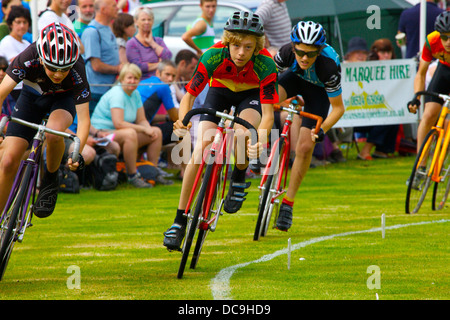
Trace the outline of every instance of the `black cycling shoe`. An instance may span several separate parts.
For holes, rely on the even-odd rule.
[[[174,251],[172,250],[181,251],[181,246],[182,242],[185,235],[186,230],[186,226],[174,223],[165,233],[164,231],[164,238],[163,245],[166,246],[169,251]]]
[[[53,212],[55,208],[59,189],[59,176],[58,172],[50,175],[47,171],[43,179],[40,190],[35,203],[33,207],[33,214],[39,218],[44,218],[50,216]]]
[[[238,211],[241,207],[243,202],[246,198],[245,197],[248,193],[243,191],[251,185],[251,182],[235,182],[231,181],[229,190],[224,202],[224,208],[225,212],[230,213],[234,213]]]
[[[293,207],[283,202],[280,206],[278,220],[277,218],[276,228],[279,230],[284,231],[288,231],[292,224],[293,211]]]

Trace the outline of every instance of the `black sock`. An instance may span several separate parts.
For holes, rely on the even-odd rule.
[[[232,173],[231,180],[235,182],[245,182],[245,176],[247,168],[246,168],[242,170],[235,166],[233,171]]]
[[[59,172],[59,170],[57,170],[54,172],[49,172],[47,168],[45,171],[44,177],[45,181],[50,181],[48,182],[55,181],[57,179]]]
[[[187,216],[184,215],[185,209],[177,209],[176,217],[175,218],[174,223],[179,224],[185,226],[187,223]]]

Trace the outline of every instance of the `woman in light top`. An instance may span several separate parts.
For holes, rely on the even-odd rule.
[[[152,185],[142,180],[136,169],[136,164],[139,148],[145,147],[149,161],[157,165],[162,145],[162,131],[157,127],[152,127],[146,119],[143,106],[140,95],[136,88],[141,78],[141,70],[136,64],[126,64],[122,67],[119,77],[120,84],[113,87],[104,94],[97,105],[92,116],[93,136],[98,135],[98,130],[106,131],[114,135],[113,140],[119,143],[123,155],[129,183],[136,187],[143,188],[150,188]]]

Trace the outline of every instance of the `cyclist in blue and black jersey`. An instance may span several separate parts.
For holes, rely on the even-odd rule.
[[[282,46],[274,58],[278,68],[282,73],[279,78],[279,98],[281,102],[287,98],[297,95],[301,95],[305,103],[304,111],[321,116],[324,120],[318,135],[314,135],[311,129],[315,127],[315,121],[308,118],[302,119],[299,136],[296,147],[296,156],[292,167],[288,189],[282,202],[277,223],[277,229],[287,231],[292,225],[293,206],[295,195],[310,165],[315,143],[323,140],[325,134],[341,117],[345,110],[342,98],[341,79],[341,68],[338,55],[333,48],[326,43],[326,32],[320,24],[310,21],[301,21],[291,30],[291,43]],[[332,108],[329,114],[330,103]]]

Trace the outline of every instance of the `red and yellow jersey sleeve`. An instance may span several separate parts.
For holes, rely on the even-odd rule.
[[[434,31],[428,35],[422,51],[422,59],[425,61],[430,62],[434,59],[437,59],[443,64],[450,67],[450,52],[447,52],[443,46],[440,37],[440,32]]]

